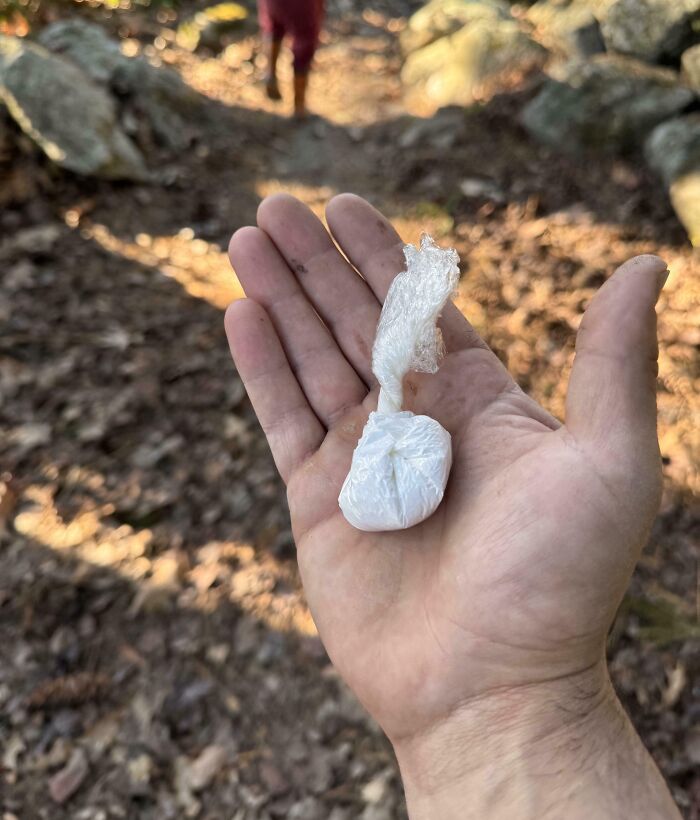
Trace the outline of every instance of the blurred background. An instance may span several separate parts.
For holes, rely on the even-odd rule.
[[[700,44],[699,0],[540,0],[532,6],[496,0],[330,0],[308,92],[309,119],[292,120],[292,63],[286,48],[279,61],[280,103],[267,99],[255,4],[154,3],[147,0],[0,0],[0,804],[4,818],[189,818],[380,820],[406,817],[391,748],[331,669],[301,594],[283,489],[228,353],[222,327],[222,309],[242,293],[224,253],[231,231],[252,221],[262,196],[289,190],[321,215],[327,198],[346,189],[365,196],[393,219],[407,242],[424,230],[458,250],[464,265],[459,304],[527,391],[560,418],[581,310],[614,267],[635,253],[654,252],[666,258],[672,272],[660,302],[659,430],[666,478],[662,509],[609,641],[611,671],[622,698],[687,818],[700,818],[700,626],[698,618],[698,368],[700,280],[691,241],[700,242]]]

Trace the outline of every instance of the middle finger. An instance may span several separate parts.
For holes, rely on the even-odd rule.
[[[368,386],[373,386],[376,382],[371,370],[371,352],[380,311],[380,304],[367,284],[341,254],[321,222],[306,206],[290,195],[277,194],[263,201],[258,210],[258,224],[271,238],[317,311],[331,331],[344,354]]]

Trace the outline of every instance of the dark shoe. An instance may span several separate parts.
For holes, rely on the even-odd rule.
[[[270,100],[276,101],[280,101],[282,98],[279,88],[278,82],[275,77],[268,77],[265,81],[265,88],[267,96]]]

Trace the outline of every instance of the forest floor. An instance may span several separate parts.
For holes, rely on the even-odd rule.
[[[697,504],[700,269],[663,190],[635,157],[567,160],[532,143],[518,123],[518,112],[536,79],[469,110],[407,110],[402,101],[397,34],[412,4],[404,0],[336,0],[331,6],[309,99],[317,118],[301,124],[290,121],[288,54],[281,69],[286,102],[272,105],[261,91],[255,31],[245,32],[217,57],[193,55],[172,45],[173,17],[121,11],[105,23],[172,66],[205,98],[208,116],[198,123],[192,149],[178,156],[153,153],[158,183],[139,185],[86,181],[56,171],[31,151],[11,168],[0,166],[8,199],[0,216],[0,473],[5,472],[0,508],[0,805],[6,818],[270,818],[379,820],[406,817],[392,752],[380,732],[337,678],[320,644],[298,582],[283,488],[228,354],[222,323],[223,308],[241,292],[224,253],[231,231],[254,220],[258,201],[276,190],[290,191],[321,215],[328,197],[347,189],[366,197],[393,219],[406,241],[415,242],[423,229],[458,249],[465,268],[458,303],[528,392],[560,418],[581,309],[615,266],[636,253],[655,252],[667,259],[672,273],[659,303],[659,429],[666,481],[662,509],[610,638],[610,665],[618,691],[688,818],[700,819],[700,632],[697,609],[700,519]]]

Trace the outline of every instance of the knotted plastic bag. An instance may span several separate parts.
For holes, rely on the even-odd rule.
[[[429,236],[423,235],[419,249],[408,244],[404,248],[406,269],[397,275],[390,286],[381,312],[372,353],[372,369],[380,385],[377,411],[371,413],[353,455],[351,467],[339,494],[339,506],[349,523],[362,531],[382,531],[404,529],[415,525],[432,515],[442,500],[452,462],[451,435],[434,419],[402,410],[404,377],[409,370],[436,373],[444,349],[437,321],[444,304],[454,291],[459,277],[458,256],[454,249],[440,249]]]

